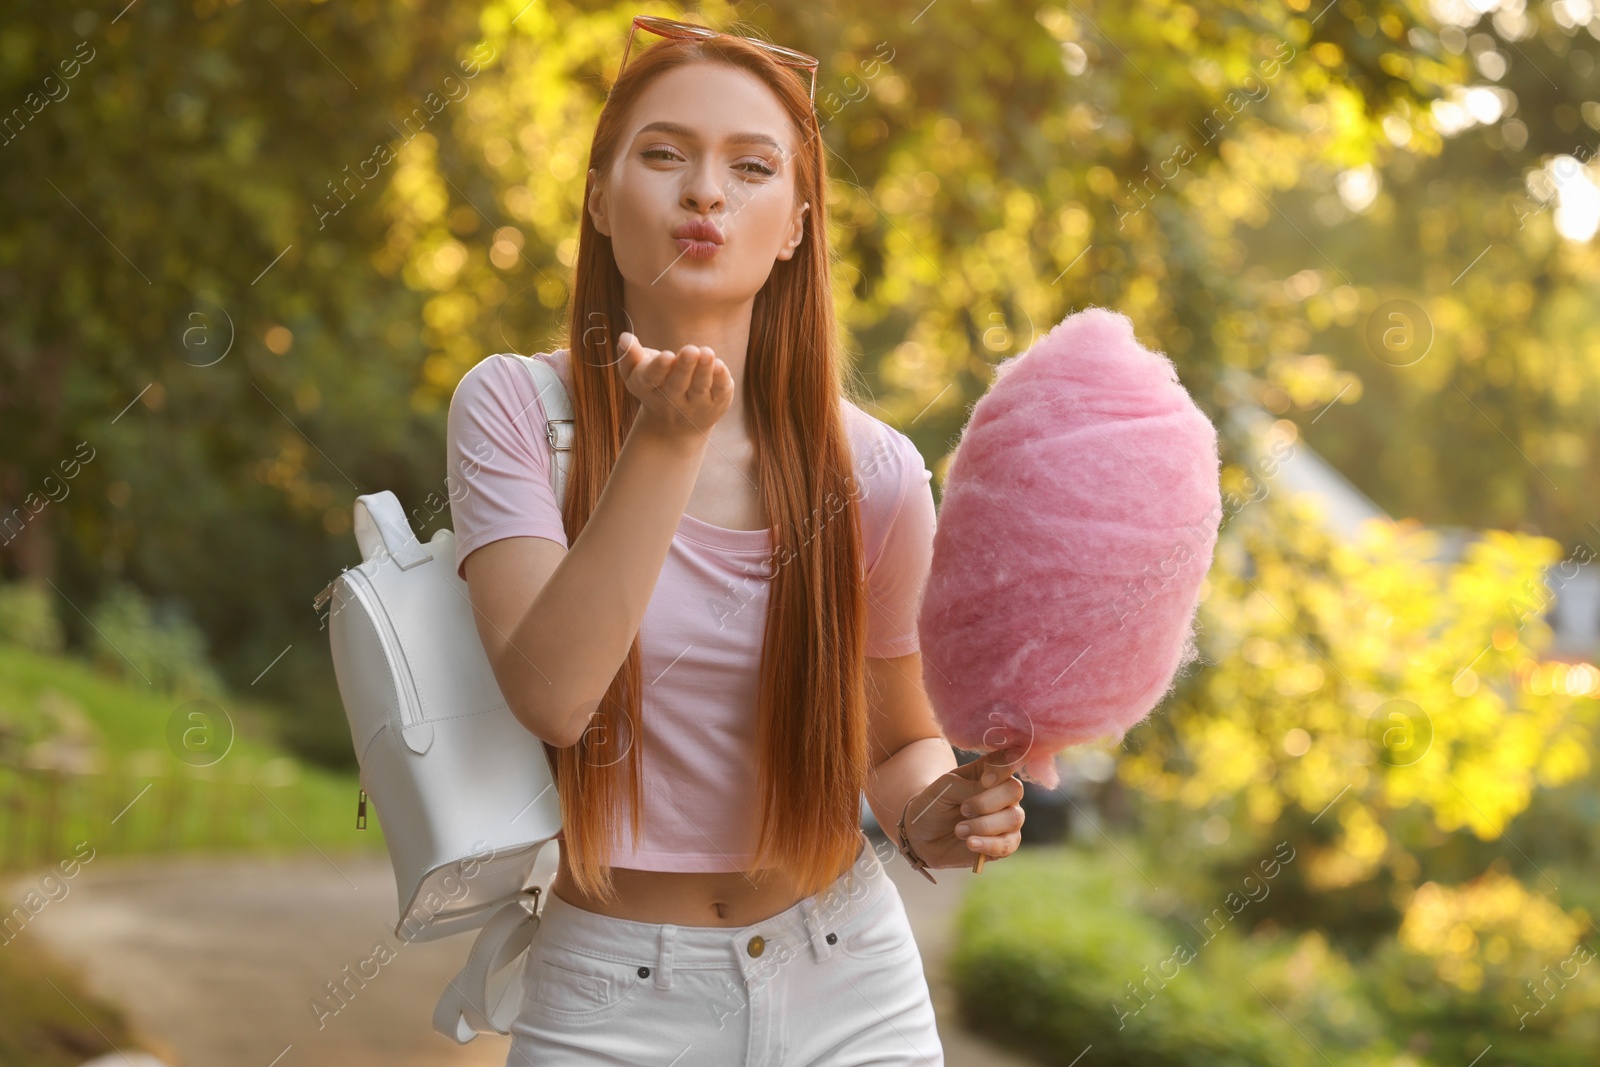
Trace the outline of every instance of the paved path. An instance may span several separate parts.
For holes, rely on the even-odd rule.
[[[382,1064],[386,1067],[504,1067],[509,1039],[491,1033],[460,1047],[432,1030],[431,1016],[436,997],[464,960],[471,934],[429,943],[401,943],[391,929],[397,909],[392,871],[383,856],[308,853],[276,858],[177,857],[170,860],[99,858],[81,868],[67,895],[46,905],[23,930],[78,968],[89,991],[125,1008],[137,1031],[154,1036],[158,1051],[176,1067],[348,1067],[353,1064]],[[1025,1067],[958,1028],[950,992],[942,977],[950,913],[973,876],[965,871],[938,872],[939,886],[931,885],[891,852],[890,866],[922,947],[950,1067]],[[313,1009],[319,999],[335,1007],[324,986],[343,977],[345,967],[378,973],[332,1015]],[[2,889],[12,901],[37,884],[37,877],[9,878]],[[536,873],[543,885],[553,876],[557,851],[546,848]]]

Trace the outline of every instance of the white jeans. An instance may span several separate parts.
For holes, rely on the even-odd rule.
[[[512,1025],[508,1067],[569,1067],[575,1065],[719,1067],[943,1067],[943,1054],[920,955],[900,895],[865,835],[856,863],[829,887],[769,919],[741,928],[644,923],[591,913],[548,892],[522,975],[522,1005]]]

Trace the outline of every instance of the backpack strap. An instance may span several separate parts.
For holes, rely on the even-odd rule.
[[[518,355],[519,359],[532,377],[540,401],[546,414],[546,437],[555,461],[552,465],[552,480],[558,505],[564,505],[566,480],[570,461],[570,452],[575,434],[573,410],[566,388],[556,371],[548,364],[536,358]]]
[[[524,956],[540,923],[537,886],[501,906],[479,933],[461,971],[450,982],[438,1000],[433,1017],[434,1030],[462,1045],[469,1043],[480,1033],[507,1034],[521,1007],[521,967],[512,968],[509,980],[501,983],[491,1003],[489,991],[490,978]]]

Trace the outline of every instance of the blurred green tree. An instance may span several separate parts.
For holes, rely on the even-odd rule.
[[[911,433],[937,470],[992,369],[1077,306],[1105,303],[1130,314],[1144,342],[1173,356],[1203,406],[1219,411],[1221,369],[1237,366],[1262,379],[1261,401],[1290,418],[1393,512],[1442,521],[1533,527],[1570,544],[1593,490],[1594,256],[1552,230],[1558,212],[1519,200],[1525,177],[1600,121],[1588,94],[1594,35],[1547,8],[1476,27],[1476,9],[1367,2],[1138,2],[1113,5],[795,7],[708,4],[683,17],[764,34],[823,57],[817,96],[831,171],[840,320],[877,414]],[[26,1],[0,32],[0,153],[0,297],[8,311],[0,346],[0,577],[50,578],[72,605],[93,602],[106,575],[188,602],[229,679],[274,693],[302,707],[308,745],[348,760],[309,596],[352,557],[348,506],[357,493],[393,488],[424,537],[446,519],[442,437],[445,403],[462,372],[489,353],[558,343],[590,132],[635,7],[593,3],[257,5],[149,0],[113,16]],[[1382,365],[1363,338],[1374,311],[1395,295],[1412,301],[1431,325],[1433,351],[1413,367]],[[1465,88],[1497,71],[1492,94],[1509,118],[1445,135],[1446,121],[1487,99]],[[75,646],[88,639],[81,611],[62,610]],[[1457,280],[1484,240],[1497,244]],[[92,447],[71,479],[61,466]]]

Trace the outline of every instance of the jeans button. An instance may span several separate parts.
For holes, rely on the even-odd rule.
[[[756,935],[749,940],[748,947],[749,956],[758,957],[763,953],[765,943],[764,939],[761,935]]]

